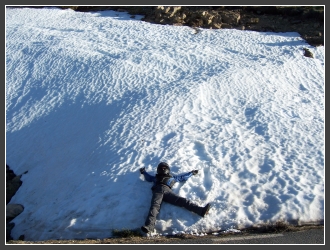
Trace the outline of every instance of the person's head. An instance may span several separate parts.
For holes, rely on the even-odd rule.
[[[157,170],[157,174],[161,175],[165,175],[170,173],[170,169],[169,165],[165,162],[162,162],[158,164]]]

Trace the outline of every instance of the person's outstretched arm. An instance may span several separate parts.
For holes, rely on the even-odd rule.
[[[178,182],[183,182],[187,180],[192,176],[197,174],[198,172],[198,170],[192,170],[194,171],[190,171],[190,172],[179,175],[176,175],[172,177]]]
[[[146,181],[150,182],[154,182],[155,180],[155,176],[153,176],[146,172],[145,167],[141,168],[140,169],[140,173],[144,175]]]

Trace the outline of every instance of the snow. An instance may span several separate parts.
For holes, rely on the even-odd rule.
[[[165,235],[181,232],[203,235],[209,232],[238,230],[248,226],[279,221],[303,223],[324,220],[324,137],[325,55],[324,47],[312,47],[295,32],[281,33],[245,31],[229,29],[211,30],[201,28],[197,34],[191,27],[153,24],[141,21],[142,16],[131,17],[127,12],[105,11],[86,13],[47,7],[42,9],[26,8],[6,8],[6,162],[17,175],[22,174],[22,185],[10,203],[24,205],[24,211],[12,221],[16,224],[11,233],[14,240],[24,234],[26,240],[101,238],[111,237],[114,229],[138,229],[144,224],[150,205],[152,183],[145,181],[139,171],[142,166],[152,175],[160,161],[170,163],[172,174],[179,174],[198,169],[200,173],[173,187],[174,192],[203,206],[209,202],[213,205],[208,216],[203,218],[182,208],[163,203],[156,225],[156,234]],[[314,54],[314,58],[305,58],[303,48],[307,48]]]

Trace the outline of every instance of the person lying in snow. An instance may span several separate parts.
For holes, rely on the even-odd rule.
[[[197,174],[199,170],[194,170],[190,172],[184,174],[178,175],[170,175],[170,168],[168,164],[164,162],[158,164],[156,177],[147,173],[144,167],[140,169],[140,173],[144,175],[146,181],[153,182],[154,184],[152,187],[153,195],[151,200],[151,204],[148,215],[145,222],[145,225],[141,227],[141,230],[146,233],[153,232],[155,227],[156,217],[160,211],[160,208],[163,201],[171,204],[177,206],[182,207],[199,215],[203,217],[207,214],[210,208],[209,202],[205,207],[201,207],[187,199],[179,196],[172,191],[171,189],[176,182],[184,182],[193,175]]]

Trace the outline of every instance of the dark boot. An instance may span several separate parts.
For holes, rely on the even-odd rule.
[[[209,202],[203,209],[201,215],[203,217],[208,214],[209,211],[211,206]]]

